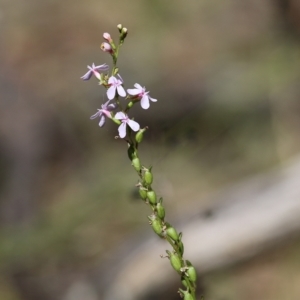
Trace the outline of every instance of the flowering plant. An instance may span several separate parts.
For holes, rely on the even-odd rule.
[[[132,165],[138,174],[139,180],[137,186],[141,199],[151,208],[152,212],[148,219],[155,233],[160,237],[168,241],[173,250],[166,250],[167,255],[173,268],[180,276],[183,288],[179,288],[179,294],[186,300],[196,300],[196,271],[191,262],[183,258],[184,250],[184,245],[182,241],[182,233],[178,233],[172,225],[165,221],[165,209],[163,205],[163,199],[158,197],[152,187],[153,180],[152,167],[148,168],[141,164],[138,152],[138,148],[148,127],[141,128],[138,122],[129,117],[128,113],[135,103],[140,102],[142,108],[147,110],[150,106],[150,102],[157,102],[157,100],[151,97],[148,91],[138,83],[134,84],[134,88],[127,90],[127,95],[124,86],[124,82],[117,67],[117,62],[120,48],[123,44],[128,32],[126,28],[120,24],[118,25],[119,35],[119,44],[115,44],[109,33],[104,33],[103,37],[105,41],[101,45],[101,49],[111,55],[113,62],[113,67],[110,75],[103,72],[109,69],[108,65],[104,64],[97,66],[93,63],[92,66],[87,66],[89,71],[80,78],[88,81],[93,75],[99,80],[99,84],[104,86],[108,99],[95,114],[91,116],[91,119],[100,118],[99,124],[100,128],[104,126],[106,119],[110,119],[119,126],[118,129],[119,137],[127,142],[128,150],[128,155]],[[120,101],[121,97],[129,101],[124,103]],[[113,112],[118,109],[118,112]]]

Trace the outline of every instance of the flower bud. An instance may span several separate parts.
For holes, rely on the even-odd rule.
[[[161,235],[163,230],[163,226],[161,221],[154,215],[150,215],[152,216],[148,216],[149,219],[152,227],[155,233],[159,235],[160,237]]]
[[[189,286],[185,278],[183,277],[182,276],[181,282],[183,285],[183,287],[184,285],[187,289]]]
[[[185,272],[188,276],[191,282],[196,282],[197,278],[196,270],[195,269],[191,262],[188,260],[185,261],[186,266],[185,268]]]
[[[139,190],[139,194],[142,199],[145,200],[147,199],[147,191],[142,187],[140,187]]]
[[[140,161],[138,157],[136,157],[132,159],[132,164],[136,171],[139,172],[141,171],[141,166]]]
[[[110,53],[113,53],[113,49],[112,49],[111,45],[105,42],[103,42],[100,47],[102,51]]]
[[[195,282],[196,282],[197,278],[197,276],[195,268],[192,266],[190,266],[186,271],[187,274],[190,280],[190,281]]]
[[[147,185],[151,185],[153,181],[153,176],[151,172],[151,168],[150,170],[147,169],[144,174],[144,180]]]
[[[123,26],[122,24],[118,24],[117,27],[120,33],[121,33]]]
[[[175,228],[174,228],[169,224],[167,222],[166,226],[167,225],[166,233],[170,238],[176,242],[179,241],[179,236]]]
[[[126,37],[128,33],[128,29],[124,27],[123,27],[121,31],[121,33],[120,40],[123,41]]]
[[[156,194],[155,192],[151,190],[152,191],[148,191],[147,193],[147,197],[149,201],[152,205],[155,205],[157,203],[157,199]]]
[[[184,291],[181,289],[179,289],[180,292],[183,296],[183,300],[195,300],[191,293],[188,291]]]
[[[163,220],[165,216],[165,210],[162,204],[160,203],[162,202],[158,202],[156,206],[156,211],[159,218]]]
[[[135,137],[135,139],[137,143],[141,143],[142,142],[144,133],[146,129],[144,128],[142,129],[140,129],[137,133]],[[132,103],[133,105],[133,102],[129,102]]]
[[[107,42],[111,43],[113,41],[109,33],[103,33],[103,37]]]
[[[171,253],[170,251],[166,250],[167,253],[169,257],[170,261],[171,264],[174,269],[178,272],[182,271],[180,270],[182,266],[182,262],[180,257],[175,253]]]

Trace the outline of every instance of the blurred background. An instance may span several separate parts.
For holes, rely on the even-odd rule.
[[[115,251],[130,240],[139,244],[139,237],[152,231],[147,225],[148,208],[138,200],[135,187],[137,179],[127,157],[125,144],[113,138],[117,133],[116,125],[108,122],[101,130],[96,122],[88,119],[105,100],[105,91],[94,78],[86,83],[79,79],[87,70],[85,65],[111,63],[110,56],[99,49],[103,32],[109,32],[116,40],[118,36],[116,25],[121,23],[130,30],[119,57],[119,68],[127,89],[137,82],[146,87],[152,97],[158,99],[147,112],[135,107],[136,118],[142,126],[149,125],[140,153],[144,164],[153,166],[156,189],[164,198],[166,208],[171,220],[184,219],[189,207],[200,209],[208,204],[211,194],[273,169],[284,167],[286,161],[297,156],[300,150],[300,2],[296,0],[248,0],[244,1],[188,0],[184,1],[150,0],[71,1],[43,0],[0,0],[0,88],[0,300],[51,300],[104,299],[103,292],[95,282],[100,282],[111,267],[119,266],[113,259]],[[270,249],[243,262],[201,273],[199,285],[206,298],[215,300],[256,299],[300,299],[300,235],[295,234]],[[178,283],[178,277],[170,296],[157,296],[148,299],[177,299],[176,290]]]

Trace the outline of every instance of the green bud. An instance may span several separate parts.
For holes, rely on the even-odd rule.
[[[140,172],[141,168],[141,166],[139,158],[135,157],[137,158],[133,158],[132,160],[132,164],[136,171],[139,172]]]
[[[162,232],[162,227],[163,227],[160,220],[156,219],[152,221],[152,227],[155,233],[156,233],[161,236]]]
[[[151,185],[153,181],[153,176],[151,172],[151,170],[146,170],[144,174],[144,180],[146,184]]]
[[[190,281],[195,282],[196,282],[197,276],[196,271],[194,267],[190,261],[188,260],[186,260],[185,263],[187,267],[186,268],[186,273],[189,277]]]
[[[189,287],[187,282],[185,278],[183,276],[181,280],[181,281],[184,287],[185,286],[187,289]]]
[[[167,250],[168,251],[166,251],[169,257],[170,261],[170,262],[172,266],[177,272],[181,272],[182,262],[180,257],[175,253],[171,253],[171,252]]]
[[[142,142],[144,133],[146,129],[144,128],[142,129],[140,129],[137,133],[135,137],[135,139],[137,143],[141,143]],[[132,103],[131,107],[133,104],[133,102],[129,102],[128,107],[130,103]]]
[[[189,277],[190,281],[195,282],[196,282],[197,278],[197,276],[195,268],[192,266],[190,266],[186,271],[186,272]]]
[[[159,218],[163,220],[165,216],[165,210],[162,204],[160,203],[162,202],[158,202],[156,206],[156,211]]]
[[[179,240],[179,237],[177,232],[176,229],[170,226],[166,229],[166,234],[173,240],[176,242]]]
[[[143,189],[145,188],[140,187],[139,190],[139,194],[142,199],[145,200],[147,199],[147,190]]]
[[[163,230],[163,226],[161,220],[156,217],[155,215],[150,215],[152,216],[148,216],[149,219],[152,227],[155,233],[159,235],[160,237],[161,235]]]
[[[183,290],[179,288],[179,292],[181,295],[182,297],[183,295],[183,300],[195,300],[195,299],[192,295],[188,290],[186,291]]]
[[[155,205],[157,203],[157,199],[156,194],[154,191],[148,191],[147,193],[147,197],[149,201],[152,205]]]

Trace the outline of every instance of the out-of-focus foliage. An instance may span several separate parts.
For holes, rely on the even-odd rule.
[[[84,276],[96,269],[112,250],[120,246],[130,232],[140,227],[146,230],[146,208],[136,201],[134,185],[136,179],[126,156],[126,145],[113,139],[117,132],[114,124],[107,123],[102,130],[89,118],[105,99],[105,90],[93,80],[84,83],[79,79],[86,71],[86,64],[110,63],[110,57],[99,49],[103,32],[109,32],[116,38],[116,24],[121,23],[129,29],[129,35],[121,51],[119,67],[127,89],[137,81],[151,91],[151,96],[158,99],[147,112],[136,108],[137,120],[143,125],[149,125],[141,151],[144,161],[154,166],[155,183],[166,200],[166,206],[171,214],[187,206],[189,202],[199,198],[199,206],[204,195],[243,176],[254,174],[278,164],[285,159],[299,152],[300,99],[300,6],[297,0],[241,1],[191,0],[183,1],[149,0],[73,1],[1,0],[0,5],[1,46],[0,115],[0,180],[1,204],[0,259],[1,276],[0,299],[76,299],[65,294],[67,286],[77,277]],[[280,298],[296,299],[300,294],[298,290],[292,298],[283,290]],[[231,299],[249,299],[237,293],[230,295]],[[261,299],[269,299],[262,289]],[[168,209],[168,201],[177,203]],[[216,292],[214,298],[223,297]]]

